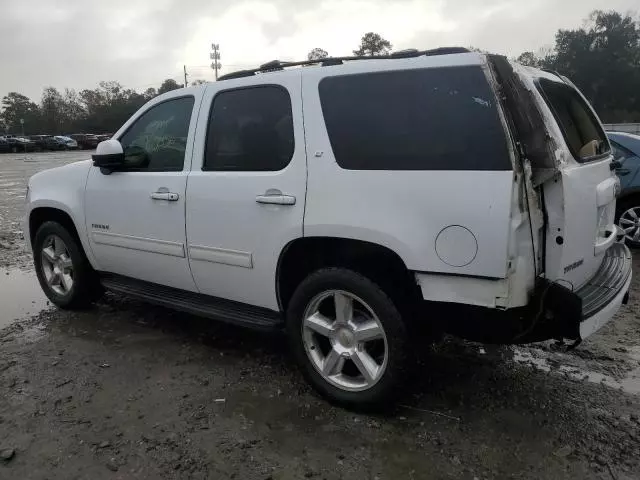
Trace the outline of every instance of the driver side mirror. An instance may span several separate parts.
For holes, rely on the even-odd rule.
[[[96,150],[96,154],[92,155],[93,164],[101,169],[102,174],[109,175],[114,171],[131,170],[136,170],[148,167],[150,160],[149,156],[145,149],[137,145],[133,145],[126,147],[126,154],[123,147],[119,141],[114,139],[110,139],[99,143]]]
[[[93,165],[100,168],[103,174],[108,174],[123,167],[125,163],[125,156],[122,146],[118,140],[110,139],[99,143],[96,149],[96,153],[92,155]]]

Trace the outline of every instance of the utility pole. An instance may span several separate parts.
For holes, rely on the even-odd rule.
[[[184,88],[188,88],[187,77],[186,65],[183,65],[184,77]]]
[[[212,51],[210,54],[210,59],[212,60],[211,67],[215,73],[215,79],[218,80],[218,70],[222,68],[221,64],[219,63],[220,55],[219,44],[211,44]]]

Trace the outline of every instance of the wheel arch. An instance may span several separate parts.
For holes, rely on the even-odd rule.
[[[26,239],[32,247],[37,231],[41,225],[48,221],[53,221],[58,223],[65,227],[77,242],[79,246],[83,251],[93,266],[92,256],[85,239],[82,238],[75,222],[71,214],[62,207],[57,205],[39,205],[32,208],[29,213],[27,226],[28,228],[28,238]]]
[[[421,292],[413,274],[407,267],[399,254],[388,247],[376,243],[350,238],[317,236],[319,237],[302,237],[294,239],[283,248],[278,259],[275,282],[278,305],[282,311],[286,311],[290,299],[296,287],[310,273],[321,268],[332,267],[342,267],[354,270],[372,279],[387,291],[405,294],[417,299],[421,297]]]

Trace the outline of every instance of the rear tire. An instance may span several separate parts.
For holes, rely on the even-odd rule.
[[[360,409],[378,408],[387,405],[399,392],[405,378],[409,344],[407,332],[399,310],[388,295],[374,282],[357,272],[341,268],[327,268],[312,273],[299,285],[293,294],[287,310],[287,329],[292,351],[307,381],[324,397],[334,403],[347,408]]]
[[[44,292],[52,303],[63,309],[77,309],[87,307],[101,295],[102,291],[97,274],[91,266],[78,240],[63,226],[57,222],[49,221],[42,224],[37,231],[33,244],[34,264],[39,282]]]

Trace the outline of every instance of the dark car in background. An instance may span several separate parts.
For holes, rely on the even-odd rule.
[[[640,136],[622,132],[607,132],[615,159],[618,163],[616,172],[620,179],[622,189],[617,201],[616,217],[618,225],[624,230],[626,243],[631,247],[640,248]]]
[[[36,149],[38,151],[42,151],[46,150],[46,139],[51,137],[48,135],[32,135],[28,138],[35,143]]]
[[[6,153],[11,151],[11,148],[6,138],[4,137],[0,137],[0,153]]]
[[[43,150],[51,150],[55,151],[60,150],[67,150],[67,146],[65,140],[64,142],[63,137],[55,136],[48,136],[43,141]]]
[[[36,150],[36,144],[31,140],[27,138],[21,137],[14,136],[6,138],[6,140],[10,147],[10,151],[14,153],[25,152],[32,152]]]
[[[91,134],[72,134],[68,136],[77,142],[79,149],[95,149],[100,141],[98,140],[98,136]]]

